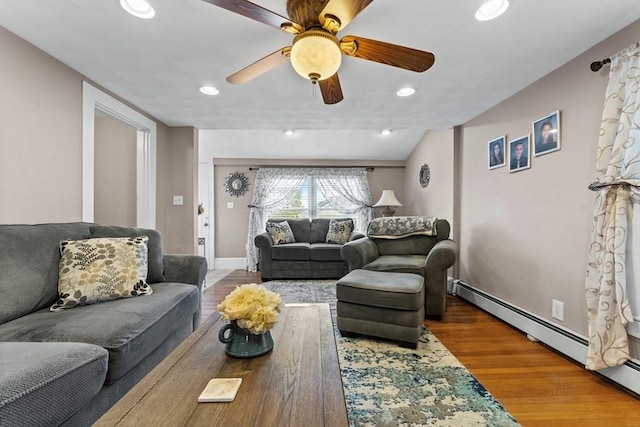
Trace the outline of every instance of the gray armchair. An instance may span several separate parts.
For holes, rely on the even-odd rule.
[[[341,256],[348,266],[348,270],[360,269],[401,273],[414,273],[424,277],[425,293],[425,316],[441,318],[445,314],[446,302],[447,269],[454,265],[458,256],[458,245],[449,238],[450,228],[448,221],[441,219],[430,219],[434,222],[428,226],[433,229],[425,231],[415,227],[416,223],[424,222],[425,217],[388,217],[374,219],[369,226],[367,237],[348,242],[341,249]],[[386,233],[378,233],[383,228]]]

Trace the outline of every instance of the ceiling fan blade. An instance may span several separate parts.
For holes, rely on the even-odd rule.
[[[329,0],[329,1],[321,12],[319,18],[321,25],[325,26],[325,15],[332,15],[338,18],[340,22],[340,27],[334,31],[334,33],[345,28],[356,16],[370,4],[374,0]]]
[[[326,104],[334,104],[338,103],[343,100],[343,95],[337,71],[334,75],[329,78],[324,80],[320,80],[319,83],[324,102]]]
[[[243,84],[276,67],[282,63],[288,60],[291,47],[284,47],[270,54],[237,72],[227,77],[226,79],[229,83],[236,84]]]
[[[413,71],[418,72],[423,72],[430,68],[435,63],[435,57],[433,53],[410,48],[355,36],[345,36],[340,42],[341,51],[347,55]]]
[[[246,0],[203,0],[203,1],[230,11],[244,16],[278,29],[280,29],[283,25],[290,27],[296,27],[300,29],[300,25],[287,18],[251,2]]]

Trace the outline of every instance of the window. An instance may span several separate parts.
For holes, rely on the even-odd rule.
[[[358,215],[354,213],[350,214],[346,214],[341,212],[331,204],[331,201],[327,199],[320,189],[320,187],[317,182],[317,177],[311,176],[305,179],[300,189],[295,195],[293,199],[284,207],[268,214],[268,218],[353,218],[355,227],[357,228],[357,220]]]

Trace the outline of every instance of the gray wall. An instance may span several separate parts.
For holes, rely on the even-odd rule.
[[[94,221],[101,224],[107,224],[127,226],[135,226],[137,219],[136,192],[137,178],[136,174],[137,138],[137,129],[110,115],[96,111],[94,147],[96,161],[94,167]]]
[[[87,80],[95,86],[100,87],[72,69],[0,26],[0,50],[3,60],[0,69],[0,91],[2,98],[0,105],[0,223],[31,223],[81,221],[82,119],[82,81]],[[195,253],[195,202],[193,196],[197,187],[197,133],[194,128],[170,128],[124,100],[119,100],[157,122],[157,191],[156,228],[162,232],[165,252]],[[181,208],[171,206],[171,194],[185,195],[185,206]]]
[[[596,74],[589,70],[589,63],[608,57],[638,41],[640,25],[638,21],[493,108],[461,126],[459,131],[428,132],[407,161],[406,188],[415,203],[410,214],[430,213],[430,206],[437,206],[439,211],[452,213],[460,247],[459,278],[489,293],[551,321],[552,298],[564,302],[564,326],[582,335],[588,335],[586,315],[585,276],[592,224],[594,194],[586,188],[595,178],[596,150],[605,90],[608,79],[608,66]],[[561,110],[562,150],[531,159],[531,169],[509,174],[508,167],[491,170],[487,167],[487,142],[505,133],[509,140],[532,132],[532,122],[556,110]],[[433,191],[418,189],[411,183],[421,162],[438,159],[452,165],[454,170],[434,186]],[[631,355],[640,358],[640,344],[633,338]]]

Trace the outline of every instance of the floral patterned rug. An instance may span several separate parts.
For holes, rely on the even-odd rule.
[[[462,426],[487,426],[496,427],[519,426],[517,422],[504,408],[439,341],[425,327],[416,350],[402,348],[392,342],[367,338],[342,338],[335,327],[335,280],[274,280],[262,284],[268,289],[280,294],[284,303],[300,302],[304,303],[321,302],[330,304],[333,318],[340,365],[350,425],[355,427],[366,426]]]

